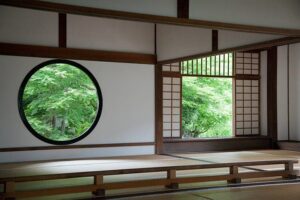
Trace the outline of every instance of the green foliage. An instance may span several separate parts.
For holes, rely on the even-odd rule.
[[[51,140],[60,141],[70,140],[78,137],[86,131],[92,124],[97,113],[99,101],[98,101],[97,90],[88,75],[78,68],[67,64],[51,64],[40,69],[32,75],[26,85],[23,96],[23,107],[25,115],[29,123],[34,130],[41,135]]]
[[[182,103],[183,108],[182,111],[182,115],[183,137],[227,137],[232,136],[232,79],[228,78],[218,78],[190,77],[183,77],[182,85],[183,89],[182,90],[183,94]]]

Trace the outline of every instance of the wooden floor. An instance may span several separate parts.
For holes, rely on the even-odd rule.
[[[23,176],[28,176],[56,174],[70,172],[86,172],[98,170],[113,170],[128,169],[132,168],[177,166],[205,164],[212,163],[223,163],[242,162],[289,159],[294,160],[300,160],[300,152],[277,150],[263,150],[259,151],[226,152],[222,153],[194,153],[184,154],[162,155],[129,156],[125,157],[98,158],[92,159],[34,162],[20,163],[9,163],[0,165],[0,178]],[[56,180],[38,181],[22,183],[16,184],[16,190],[21,191],[31,189],[41,189],[50,187],[71,186],[89,184],[93,183],[93,179],[88,177],[83,178],[77,178]],[[145,179],[165,178],[167,173],[159,172],[146,173],[119,175],[105,176],[105,182],[115,182]],[[250,199],[251,194],[251,190],[255,190],[255,188],[240,189],[226,189],[213,194],[209,193],[202,199],[239,199],[240,195],[239,192],[250,196],[242,199]],[[212,169],[190,170],[178,173],[178,177],[188,177],[197,174],[203,175],[228,173],[228,168],[220,168],[216,169]],[[139,192],[163,191],[167,189],[160,187],[151,187],[151,188],[116,190],[109,191],[107,195],[116,195]],[[267,166],[254,166],[242,168],[239,171],[266,171],[284,169],[283,165],[269,165]],[[201,187],[207,187],[224,186],[228,183],[224,181],[215,181],[214,182],[187,184],[180,185],[180,188]],[[83,194],[65,195],[46,197],[39,197],[34,199],[74,199],[87,198],[91,197],[91,193],[81,193]],[[201,199],[197,192],[191,194],[189,193],[170,194],[174,200],[187,199],[192,195],[191,199]],[[300,190],[300,185],[290,185],[278,186],[279,190],[289,188],[297,193],[297,186]],[[162,195],[154,199],[171,199],[168,196]],[[264,190],[272,190],[265,186],[263,187],[258,187],[257,191]],[[262,179],[254,179],[252,180],[247,180],[247,182],[254,182]],[[300,164],[296,164],[294,169],[300,169]],[[138,197],[134,199],[146,199],[149,197],[143,198]],[[0,187],[0,191],[4,189]],[[276,198],[269,198],[274,200]],[[264,178],[263,180],[269,180]]]

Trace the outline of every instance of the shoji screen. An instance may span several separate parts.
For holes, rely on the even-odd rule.
[[[181,78],[179,62],[174,64],[162,65],[162,84],[163,116],[163,138],[177,138],[181,137]]]
[[[235,80],[235,133],[236,136],[241,136],[260,135],[260,72],[260,60],[259,53],[255,53],[237,52],[235,55],[235,67],[236,71]]]

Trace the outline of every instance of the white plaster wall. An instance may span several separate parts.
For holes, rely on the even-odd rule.
[[[98,8],[114,10],[125,11],[139,13],[159,15],[176,17],[177,15],[177,0],[87,0],[42,0],[44,1],[60,3],[82,6]]]
[[[19,8],[4,6],[0,6],[0,42],[12,43],[31,44],[39,45],[56,46],[58,45],[58,13],[49,12],[27,9]]]
[[[212,41],[212,32],[210,29],[206,29],[190,27],[183,26],[167,25],[157,24],[157,52],[158,60],[165,60],[175,58],[192,55],[211,51],[212,45],[211,47]]]
[[[289,83],[290,105],[290,139],[300,141],[300,88],[300,77],[299,79],[300,71],[300,43],[296,43],[298,44],[294,44],[290,45],[289,70],[289,76],[290,78]]]
[[[98,49],[102,50],[121,51],[130,52],[145,53],[154,54],[154,24],[148,23],[137,22],[120,20],[86,16],[76,15],[67,15],[67,46],[75,48]]]
[[[277,111],[278,133],[278,140],[288,140],[288,128],[289,130],[288,121],[288,61],[287,63],[288,55],[287,56],[288,50],[286,44],[285,46],[281,46],[277,48]]]
[[[283,37],[283,36],[274,35],[264,34],[251,33],[239,32],[233,31],[219,30],[218,33],[219,41],[218,46],[219,44],[219,49],[224,49],[232,47],[242,46],[244,45],[256,43],[266,41]]]
[[[208,29],[189,27],[183,26],[167,25],[157,24],[157,54],[159,62],[160,61],[203,53],[210,52],[212,47],[212,31]],[[248,33],[231,31],[219,30],[218,35],[219,39],[218,43],[219,49],[224,49],[229,48],[266,41],[279,38],[283,36],[273,35],[252,33]]]
[[[84,66],[92,72],[98,81],[102,91],[103,97],[103,110],[100,120],[94,130],[85,138],[75,144],[96,144],[138,142],[154,142],[154,65],[114,63],[90,61],[76,61]],[[43,142],[38,139],[29,132],[22,122],[19,115],[17,103],[17,97],[20,85],[25,76],[33,67],[48,59],[10,56],[0,56],[0,66],[1,70],[0,79],[0,89],[1,93],[0,104],[0,148],[11,147],[46,146],[50,145]],[[23,154],[29,155],[33,159],[40,157],[46,159],[69,157],[69,154],[81,156],[89,154],[84,152],[94,151],[91,155],[106,155],[104,156],[117,155],[119,151],[126,155],[127,150],[124,148],[111,148],[111,150],[96,149],[80,150],[66,150],[66,154],[46,153],[49,151],[36,151],[42,153],[29,154],[19,152],[11,153],[0,153],[0,160],[5,159],[9,159],[9,155],[16,155],[14,159],[21,158]],[[136,153],[154,153],[153,146],[140,147]],[[132,147],[127,149],[136,149]],[[130,150],[129,153],[135,152]],[[22,159],[28,159],[27,157]]]
[[[261,72],[260,89],[260,115],[261,113],[260,119],[261,131],[261,135],[266,136],[267,136],[268,131],[267,122],[267,51],[262,51],[260,54],[260,65],[261,69],[260,74]]]
[[[243,24],[265,26],[269,27],[288,28],[293,28],[300,29],[300,0],[190,0],[190,18],[222,22]]]

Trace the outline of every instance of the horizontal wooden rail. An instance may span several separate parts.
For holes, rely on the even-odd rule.
[[[218,163],[197,165],[177,166],[172,166],[148,168],[141,168],[117,170],[102,171],[95,172],[67,173],[54,175],[14,177],[0,179],[4,184],[4,193],[0,194],[2,199],[32,197],[40,196],[44,196],[62,194],[88,192],[92,192],[95,194],[105,195],[105,190],[133,188],[156,186],[160,186],[161,185],[170,188],[177,188],[178,184],[202,182],[227,180],[230,183],[239,183],[243,179],[266,177],[275,177],[280,176],[284,178],[297,178],[293,167],[294,163],[298,163],[298,160],[270,160],[268,161],[259,161],[228,163]],[[15,191],[15,183],[22,181],[29,181],[44,180],[64,178],[86,177],[93,176],[95,180],[93,185],[75,186],[71,187],[55,188],[44,189],[40,190],[20,191]],[[147,172],[167,172],[168,175],[166,179],[152,179],[133,181],[107,183],[103,182],[103,176],[106,175],[127,174],[136,173],[144,173]],[[182,170],[223,168],[225,167],[229,167],[229,174],[203,176],[185,177],[176,177],[176,171]],[[272,165],[275,164],[284,164],[284,170],[252,172],[238,172],[239,167],[265,165]]]
[[[119,62],[128,63],[151,64],[156,64],[156,56],[152,54],[147,54],[124,52],[116,52],[112,51],[92,50],[86,49],[68,48],[50,47],[46,46],[30,45],[18,44],[4,43],[0,43],[0,54],[3,55],[28,56],[26,57],[38,57],[51,58],[70,59],[87,60],[98,61]]]
[[[61,13],[65,13],[83,15],[101,17],[136,21],[147,22],[165,24],[169,24],[187,26],[206,28],[213,29],[220,29],[236,31],[249,32],[256,33],[273,34],[291,36],[300,36],[300,29],[294,29],[278,28],[258,26],[228,23],[209,21],[193,19],[188,19],[173,17],[155,15],[135,13],[130,12],[118,11],[96,8],[79,6],[56,3],[47,2],[32,0],[0,0],[0,5],[5,5],[18,7],[27,8],[50,11]]]

